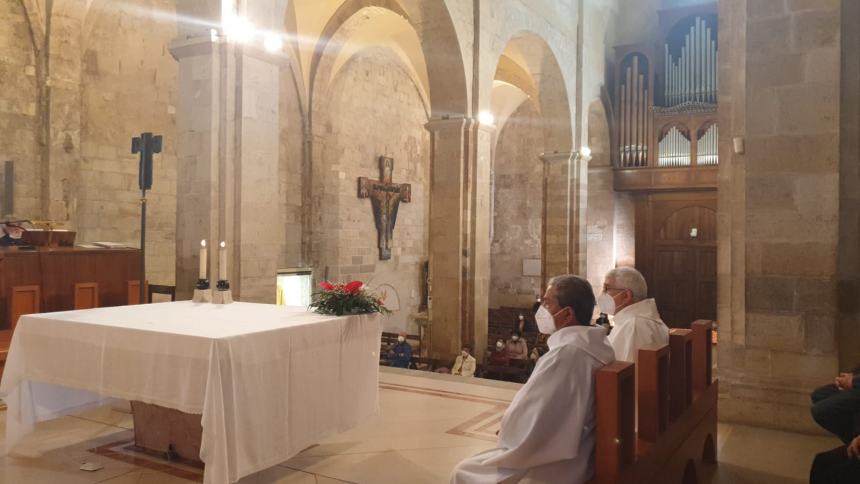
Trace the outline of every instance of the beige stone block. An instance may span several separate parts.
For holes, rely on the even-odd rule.
[[[778,314],[756,313],[748,313],[746,328],[746,343],[749,348],[759,347],[772,350],[793,351],[799,352],[803,351],[804,335],[804,327],[802,315],[792,314],[782,315]]]
[[[838,373],[838,362],[835,355],[812,355],[800,353],[779,351],[773,351],[771,355],[772,375],[776,378],[783,378],[811,382],[828,382]]]
[[[767,275],[829,276],[835,273],[836,265],[836,247],[831,243],[819,243],[808,242],[804,243],[761,243],[761,265],[762,273]]]
[[[839,40],[840,24],[839,8],[824,9],[824,5],[820,5],[815,10],[799,11],[792,17],[793,29],[793,45],[795,49],[806,49],[834,45]],[[838,73],[834,79],[838,79]]]
[[[819,84],[806,84],[790,87],[781,88],[777,90],[778,117],[778,131],[787,134],[805,134],[834,133],[838,132],[838,83],[821,83]]]
[[[836,339],[837,321],[834,316],[820,315],[813,311],[806,314],[804,318],[804,351],[811,355],[818,355],[833,354],[836,350]]]
[[[746,306],[749,311],[755,311],[768,312],[772,311],[779,312],[789,312],[794,311],[794,298],[796,287],[796,279],[792,277],[771,277],[767,276],[757,277],[750,276],[746,278]]]

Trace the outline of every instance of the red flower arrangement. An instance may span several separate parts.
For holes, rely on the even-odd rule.
[[[312,295],[311,307],[317,312],[323,314],[331,314],[340,316],[346,314],[361,314],[378,312],[384,314],[391,313],[383,304],[383,299],[367,289],[362,281],[352,281],[348,283],[333,283],[326,280],[319,284],[320,290]]]

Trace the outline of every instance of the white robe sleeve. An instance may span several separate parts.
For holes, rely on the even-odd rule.
[[[572,459],[578,455],[586,421],[586,416],[593,405],[593,381],[592,366],[580,360],[586,356],[579,354],[571,346],[556,353],[549,353],[540,360],[528,382],[520,391],[503,417],[497,451],[484,464],[501,468],[516,469],[527,469],[563,460]]]

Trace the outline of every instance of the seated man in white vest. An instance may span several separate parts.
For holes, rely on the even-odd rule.
[[[654,298],[647,298],[648,289],[646,281],[640,272],[630,267],[619,267],[608,272],[605,277],[603,291],[598,300],[600,311],[609,315],[614,315],[614,326],[608,338],[615,352],[616,359],[622,361],[637,362],[639,349],[651,347],[659,347],[669,343],[669,329],[660,318]]]
[[[595,375],[597,370],[614,361],[613,351],[607,342],[605,329],[588,326],[596,303],[592,289],[587,280],[571,275],[555,277],[550,281],[544,300],[536,315],[537,324],[541,333],[551,335],[547,340],[549,351],[539,359],[529,380],[518,392],[503,416],[496,448],[476,455],[461,462],[452,473],[451,482],[455,484],[476,483],[585,483],[593,476],[595,435]]]

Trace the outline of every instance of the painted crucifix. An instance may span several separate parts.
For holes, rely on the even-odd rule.
[[[358,195],[360,199],[367,198],[371,199],[375,223],[378,234],[379,260],[389,260],[391,256],[391,248],[394,229],[400,203],[411,203],[411,184],[392,183],[393,168],[394,162],[393,158],[381,156],[379,160],[380,180],[372,180],[365,177],[358,177]]]

